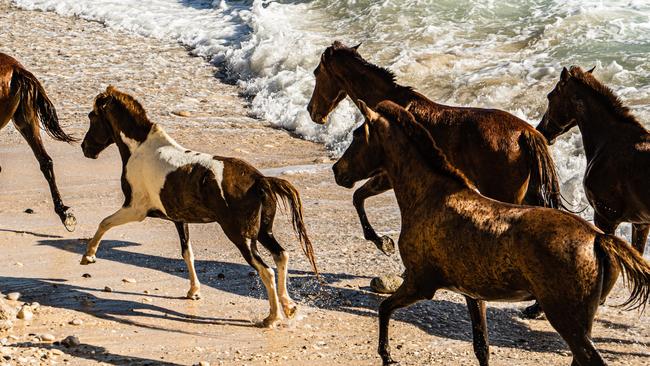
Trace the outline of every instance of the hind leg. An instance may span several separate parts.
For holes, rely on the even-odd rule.
[[[551,306],[543,305],[546,313],[547,318],[551,324],[558,332],[567,343],[572,353],[573,357],[572,365],[581,366],[597,366],[606,365],[606,363],[595,347],[591,339],[591,330],[596,309],[598,305],[598,301],[590,301],[593,303],[582,308],[567,309],[566,306]]]
[[[354,192],[353,197],[353,203],[356,210],[363,229],[365,239],[373,242],[381,251],[387,255],[393,254],[395,251],[395,246],[393,241],[390,237],[386,236],[379,237],[374,229],[369,222],[366,214],[364,205],[365,199],[382,193],[392,188],[386,174],[382,173],[369,179],[365,184]]]
[[[642,255],[644,254],[646,243],[650,229],[650,224],[633,224],[632,227],[633,228],[632,235],[632,243],[635,249]]]
[[[197,300],[200,299],[200,283],[197,276],[194,264],[194,257],[189,237],[189,228],[187,223],[178,222],[174,222],[179,235],[181,247],[181,253],[187,267],[190,281],[190,289],[186,296],[189,299]]]
[[[465,296],[472,324],[473,338],[473,346],[474,352],[481,366],[487,366],[489,361],[489,350],[487,326],[486,311],[486,305],[485,301],[481,301]]]
[[[284,313],[287,318],[292,318],[295,314],[297,310],[297,306],[294,301],[289,296],[287,283],[288,275],[288,262],[289,256],[273,236],[272,232],[260,232],[258,239],[262,245],[270,251],[272,255],[278,271],[278,287],[279,299]]]
[[[42,172],[45,178],[48,183],[55,210],[57,214],[67,230],[71,232],[76,228],[76,219],[68,206],[64,205],[57,187],[53,167],[53,163],[51,158],[47,153],[43,145],[40,135],[38,124],[38,120],[33,112],[29,112],[30,118],[26,120],[18,114],[14,114],[14,123],[21,134],[28,143],[39,163]]]

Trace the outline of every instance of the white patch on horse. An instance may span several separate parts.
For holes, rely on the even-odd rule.
[[[193,152],[186,153],[187,150],[170,137],[162,128],[154,124],[145,141],[141,143],[122,135],[120,136],[131,151],[131,155],[126,166],[126,178],[132,187],[133,204],[145,204],[151,209],[158,209],[166,215],[166,211],[160,199],[160,193],[166,181],[167,175],[183,166],[191,164],[199,164],[212,171],[220,189],[222,198],[226,202],[222,186],[224,165],[222,161],[216,160],[209,154]]]

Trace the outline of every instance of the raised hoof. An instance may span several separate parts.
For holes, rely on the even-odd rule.
[[[93,256],[84,255],[80,263],[82,265],[86,265],[97,262],[96,261],[96,256],[93,255]]]
[[[537,302],[532,305],[526,308],[522,311],[522,317],[526,319],[538,319],[542,317],[543,313],[543,311],[540,305]]]
[[[286,306],[283,305],[283,311],[286,317],[286,318],[290,319],[294,317],[297,312],[297,306],[295,303],[291,303]]]
[[[201,299],[201,295],[199,291],[197,290],[191,290],[186,294],[186,298],[192,300],[197,300]]]
[[[270,317],[265,318],[260,324],[261,327],[266,328],[273,328],[279,325],[281,321],[282,320],[276,317],[268,316]]]
[[[382,237],[374,241],[374,242],[378,249],[388,256],[389,256],[395,253],[395,246],[394,242],[390,237],[386,236],[382,236]]]
[[[76,227],[77,221],[73,213],[69,211],[67,211],[61,219],[64,226],[68,232],[74,232],[74,231]]]

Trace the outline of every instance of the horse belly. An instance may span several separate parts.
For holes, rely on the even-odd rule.
[[[493,288],[471,289],[460,287],[451,286],[445,288],[448,290],[465,295],[478,300],[492,301],[513,302],[526,301],[534,299],[533,295],[527,291],[518,289],[500,288]]]

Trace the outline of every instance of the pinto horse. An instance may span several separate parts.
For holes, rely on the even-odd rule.
[[[587,198],[594,211],[594,223],[603,231],[613,234],[621,222],[632,222],[632,244],[643,255],[650,227],[650,133],[637,120],[610,89],[601,83],[592,75],[593,69],[586,72],[575,66],[568,70],[563,68],[559,81],[548,96],[548,107],[537,129],[552,143],[558,137],[577,125],[581,132],[587,163],[583,184]]]
[[[306,232],[302,214],[302,205],[298,191],[286,180],[264,176],[249,164],[239,159],[214,156],[185,149],[177,143],[158,125],[150,122],[143,107],[132,97],[109,86],[105,92],[98,95],[89,114],[90,126],[82,144],[83,153],[86,157],[95,159],[108,146],[115,142],[121,155],[123,168],[121,180],[125,201],[118,211],[102,220],[94,236],[89,242],[81,264],[93,263],[102,236],[112,227],[153,217],[173,221],[180,237],[181,253],[187,266],[191,285],[187,298],[199,299],[200,284],[194,266],[194,257],[190,243],[188,223],[218,222],[226,235],[237,247],[246,261],[258,272],[266,288],[270,304],[270,314],[262,321],[265,327],[275,326],[281,319],[278,309],[280,303],[286,317],[293,316],[297,308],[287,292],[288,255],[274,237],[272,227],[279,196],[290,207],[294,229],[313,269],[317,273],[313,249]],[[257,240],[271,252],[279,273],[277,291],[274,271],[262,259],[257,248]]]
[[[388,329],[390,316],[396,310],[420,300],[432,298],[438,289],[447,289],[482,301],[517,301],[538,299],[550,323],[567,343],[573,354],[573,365],[586,366],[606,365],[591,340],[592,323],[600,302],[610,291],[622,269],[633,292],[624,305],[630,307],[644,307],[650,298],[650,264],[622,239],[602,232],[578,216],[559,210],[504,203],[482,196],[460,170],[452,166],[425,127],[416,122],[414,116],[403,108],[389,101],[381,102],[374,111],[360,101],[360,106],[366,119],[363,125],[354,131],[352,143],[333,167],[337,184],[351,189],[355,182],[371,177],[379,170],[385,172],[393,186],[402,217],[402,228],[399,239],[399,251],[406,270],[405,280],[396,292],[379,305],[379,353],[385,365],[395,363],[390,355]],[[482,365],[487,365],[488,359],[479,360]]]
[[[76,219],[68,206],[64,205],[57,187],[55,177],[52,160],[46,151],[41,139],[39,125],[55,140],[71,143],[77,139],[65,133],[61,128],[54,105],[47,96],[43,87],[34,75],[23,67],[18,61],[4,53],[0,53],[0,130],[13,118],[14,125],[29,145],[38,161],[42,172],[48,183],[54,206],[55,211],[68,231],[74,231],[76,224]]]
[[[326,123],[327,117],[340,101],[349,96],[354,101],[360,100],[373,107],[383,100],[390,100],[407,109],[414,115],[417,121],[426,127],[453,164],[465,174],[485,196],[505,202],[560,208],[559,181],[544,137],[526,122],[504,111],[491,109],[456,107],[437,104],[411,88],[396,84],[394,73],[365,61],[357,51],[358,46],[350,48],[337,41],[325,50],[314,73],[316,81],[312,96],[307,108],[313,121],[320,124]],[[368,221],[364,207],[365,199],[391,189],[391,184],[384,174],[379,173],[354,192],[353,202],[359,216],[366,240],[370,240],[385,253],[392,252],[395,246],[389,236],[379,237]]]

